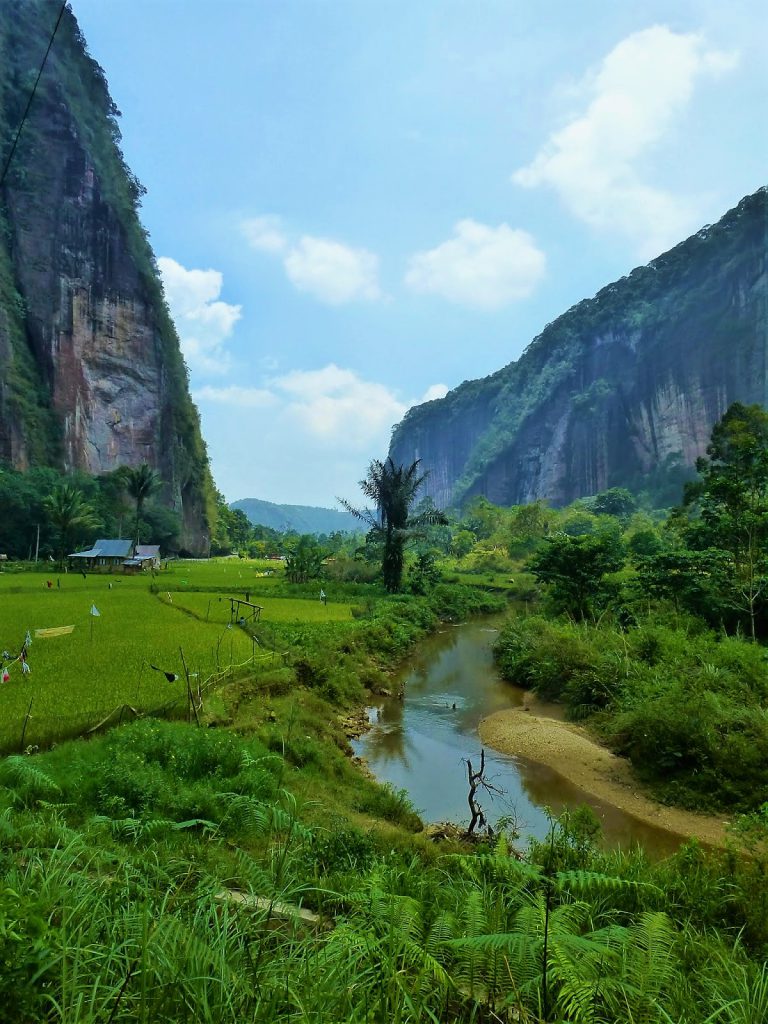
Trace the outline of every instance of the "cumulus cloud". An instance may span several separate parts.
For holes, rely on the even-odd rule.
[[[280,253],[287,247],[288,243],[282,229],[280,217],[272,215],[267,215],[248,219],[242,222],[241,229],[249,244],[255,249],[271,253]]]
[[[203,387],[192,393],[201,410],[220,486],[232,497],[259,496],[270,500],[329,505],[338,494],[353,496],[368,459],[384,456],[388,450],[391,427],[402,418],[409,406],[443,396],[448,389],[442,384],[431,385],[420,399],[404,398],[384,385],[364,378],[354,371],[332,363],[318,369],[296,370],[264,380],[260,387]]]
[[[257,250],[279,256],[288,279],[297,290],[308,293],[325,304],[337,306],[359,301],[368,302],[382,299],[382,293],[379,284],[379,262],[376,254],[364,248],[354,248],[338,240],[305,235],[291,242],[284,230],[280,217],[268,215],[242,221],[241,230],[251,246]]]
[[[410,258],[405,278],[406,285],[415,292],[436,294],[454,303],[489,310],[495,310],[530,295],[545,273],[546,257],[527,232],[512,228],[505,223],[492,227],[467,218],[455,225],[453,237],[432,249],[416,253]]]
[[[410,406],[445,396],[448,389],[444,384],[434,384],[418,399],[404,400],[380,382],[366,380],[352,370],[343,368],[332,363],[316,370],[297,370],[269,379],[263,387],[204,387],[195,391],[194,400],[254,409],[269,409],[293,430],[298,426],[303,434],[318,443],[335,447],[341,445],[348,450],[361,451],[388,446],[389,429],[399,421]]]
[[[288,278],[298,290],[307,292],[328,305],[340,305],[355,301],[374,301],[382,297],[378,282],[378,257],[368,250],[352,248],[337,241],[304,235],[299,241],[285,256],[284,265]]]
[[[447,386],[443,384],[434,384],[429,387],[422,396],[415,404],[421,404],[445,397],[449,390]]]
[[[362,450],[388,432],[393,423],[402,418],[407,406],[382,384],[364,380],[352,371],[330,364],[318,370],[298,370],[276,379],[273,384],[286,397],[286,413],[303,424],[306,430],[316,438],[335,442],[341,438],[346,438],[348,443]]]
[[[658,145],[690,104],[698,80],[721,75],[737,65],[738,55],[711,48],[700,34],[675,33],[666,26],[656,25],[628,36],[617,45],[582,83],[581,91],[587,95],[586,109],[550,137],[531,163],[515,172],[512,180],[524,187],[548,186],[554,189],[571,212],[594,228],[615,230],[634,240],[642,256],[653,256],[693,228],[700,215],[695,203],[643,181],[638,162]]]
[[[158,262],[167,302],[178,331],[183,353],[190,367],[209,373],[225,373],[230,366],[229,356],[224,346],[241,314],[241,306],[229,304],[220,300],[223,281],[222,273],[215,270],[188,269],[170,257],[159,257]]]

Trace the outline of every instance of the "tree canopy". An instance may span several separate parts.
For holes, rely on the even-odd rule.
[[[140,527],[142,510],[145,502],[160,487],[160,479],[158,475],[146,462],[135,468],[127,467],[121,471],[126,491],[134,499],[136,508],[134,533],[136,545],[140,544]]]
[[[432,505],[414,515],[410,513],[427,473],[419,474],[420,459],[407,466],[396,465],[390,456],[384,461],[374,460],[370,463],[366,477],[359,483],[364,495],[375,504],[375,512],[368,508],[358,509],[343,499],[338,499],[345,509],[366,524],[374,538],[382,543],[381,569],[385,587],[390,592],[399,591],[402,581],[406,542],[417,537],[423,528],[429,525],[448,523],[445,515]]]
[[[100,521],[92,506],[86,502],[81,491],[72,485],[64,483],[55,487],[51,494],[44,501],[45,512],[57,538],[59,561],[61,565],[79,534],[96,528]]]

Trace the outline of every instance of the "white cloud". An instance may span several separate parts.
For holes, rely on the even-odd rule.
[[[282,229],[281,219],[273,214],[244,220],[241,225],[241,230],[252,247],[258,250],[273,253],[280,253],[287,247],[288,243]]]
[[[272,408],[284,427],[295,433],[297,425],[301,434],[317,443],[334,447],[339,444],[350,450],[360,451],[387,444],[391,426],[402,418],[410,403],[403,402],[385,386],[379,383],[365,380],[353,371],[330,364],[318,370],[295,370],[267,381],[265,387],[205,387],[194,392],[195,400],[248,408]]]
[[[387,447],[390,428],[401,419],[410,406],[443,397],[449,389],[443,384],[435,384],[429,387],[421,398],[405,401],[383,384],[366,380],[351,370],[339,367],[333,363],[316,370],[296,370],[268,380],[263,387],[205,387],[195,390],[194,400],[244,408],[273,410],[271,416],[278,416],[283,425],[294,431],[297,425],[305,436],[318,443],[335,447],[340,444],[349,450],[359,451]]]
[[[290,241],[278,216],[268,215],[245,220],[239,226],[252,248],[280,257],[287,277],[297,290],[308,293],[325,304],[336,306],[358,301],[376,301],[383,297],[378,281],[379,267],[377,254],[363,248],[354,248],[334,239],[303,235],[296,241]]]
[[[378,257],[366,249],[355,249],[337,241],[305,235],[285,256],[284,265],[288,278],[298,290],[307,292],[328,305],[340,305],[355,301],[375,301],[382,297],[378,282]]]
[[[346,446],[359,450],[364,450],[388,437],[391,426],[401,418],[408,407],[382,384],[364,380],[352,371],[330,364],[319,370],[295,371],[275,380],[274,384],[287,397],[286,414],[302,423],[307,432],[317,439],[335,444],[343,438]]]
[[[405,278],[406,285],[416,292],[436,294],[454,303],[489,310],[497,309],[531,294],[545,272],[546,257],[529,234],[503,223],[495,228],[466,218],[455,225],[453,237],[430,250],[416,253],[410,258]]]
[[[582,82],[582,90],[589,98],[585,111],[554,132],[530,164],[514,173],[513,181],[525,187],[551,186],[573,214],[595,228],[615,230],[634,240],[645,258],[656,254],[695,227],[700,214],[695,203],[643,181],[639,160],[657,146],[689,105],[698,79],[728,72],[738,63],[738,55],[709,48],[701,35],[676,33],[661,24],[627,36],[605,57],[601,65]]]
[[[197,401],[210,402],[236,406],[242,408],[271,408],[278,404],[278,400],[274,394],[267,389],[232,385],[223,387],[205,386],[196,390],[193,397]]]
[[[224,346],[241,314],[241,306],[229,304],[220,300],[223,278],[220,272],[213,270],[187,269],[170,257],[160,257],[157,262],[162,278],[167,302],[178,331],[184,355],[190,367],[209,373],[225,373],[230,367],[229,356]]]
[[[446,385],[438,383],[430,386],[415,404],[421,404],[438,399],[443,398],[448,393],[449,389]]]
[[[336,495],[355,496],[358,482],[372,456],[383,458],[388,450],[391,427],[402,418],[409,406],[441,396],[448,390],[441,384],[431,385],[420,399],[407,400],[381,383],[365,379],[351,369],[329,364],[318,369],[296,370],[265,380],[260,387],[203,387],[192,394],[199,404],[217,473],[217,482],[231,498],[256,496],[278,501],[332,505]]]

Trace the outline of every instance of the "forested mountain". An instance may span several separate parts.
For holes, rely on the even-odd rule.
[[[214,505],[212,485],[197,412],[191,401],[177,335],[166,307],[154,257],[137,213],[144,190],[124,162],[120,147],[119,112],[111,99],[103,71],[89,55],[72,12],[66,8],[0,194],[0,460],[21,469],[34,465],[99,473],[147,462],[162,475],[164,503],[182,516],[181,545],[202,551]],[[4,166],[58,16],[60,4],[51,0],[5,0],[0,6],[0,153]]]
[[[247,498],[232,502],[230,508],[242,510],[253,525],[260,525],[284,532],[296,532],[300,534],[330,534],[338,531],[343,532],[363,531],[365,527],[353,516],[345,512],[319,507],[284,504],[278,504],[255,498]]]
[[[463,383],[443,398],[412,409],[394,430],[390,453],[397,463],[419,458],[430,473],[425,490],[441,506],[455,505],[478,493],[503,506],[542,498],[560,505],[618,484],[649,493],[655,502],[666,505],[679,499],[680,485],[704,451],[713,426],[732,402],[768,404],[768,269],[768,192],[763,188],[744,199],[714,226],[707,226],[666,253],[570,309],[540,332],[519,359],[487,378]]]

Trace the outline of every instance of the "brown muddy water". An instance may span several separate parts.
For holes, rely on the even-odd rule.
[[[422,643],[394,679],[393,691],[403,685],[405,699],[381,698],[368,710],[372,728],[353,744],[355,753],[364,758],[377,778],[405,791],[424,820],[469,823],[466,757],[477,767],[482,747],[476,730],[481,719],[493,712],[522,704],[525,691],[502,680],[493,665],[492,650],[499,621],[486,619],[448,627]],[[583,803],[591,807],[601,822],[606,845],[627,847],[640,842],[652,857],[665,856],[679,847],[680,837],[640,821],[576,787],[548,767],[486,749],[486,776],[503,795],[484,794],[480,801],[489,820],[496,823],[501,817],[513,817],[522,838],[532,835],[543,839],[548,831],[547,806],[556,814]],[[541,710],[554,717],[562,710],[551,704]]]

